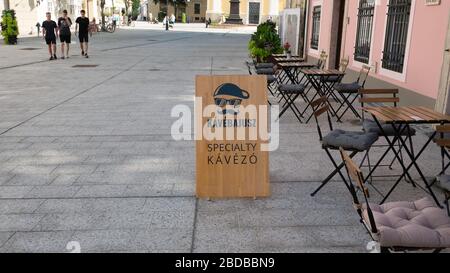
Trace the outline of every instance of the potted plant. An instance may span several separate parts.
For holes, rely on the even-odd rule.
[[[248,46],[250,53],[251,57],[256,59],[257,62],[266,62],[271,55],[275,53],[281,53],[283,50],[281,45],[281,41],[278,35],[276,28],[276,23],[268,21],[259,25],[256,32],[252,36]]]
[[[284,52],[287,58],[287,59],[291,59],[292,56],[290,48],[291,48],[291,44],[290,46],[289,42],[286,42],[283,47],[284,48]]]
[[[17,38],[18,34],[19,34],[17,21],[14,10],[3,10],[2,14],[1,23],[0,22],[1,28],[1,35],[3,36],[5,44],[11,44],[9,45],[17,44]]]

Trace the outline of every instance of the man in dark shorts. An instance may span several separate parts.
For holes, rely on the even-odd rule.
[[[76,34],[78,29],[79,30],[78,32],[79,42],[80,40],[81,55],[86,57],[87,59],[88,57],[88,47],[89,27],[89,19],[85,16],[85,12],[86,11],[82,10],[80,12],[81,16],[76,19],[76,27],[75,32]]]
[[[48,50],[50,55],[50,60],[52,60],[57,59],[56,52],[56,38],[58,35],[58,29],[57,25],[55,21],[51,20],[51,13],[47,11],[46,16],[47,19],[42,23],[42,26],[43,36],[48,46]]]
[[[69,58],[69,46],[71,42],[71,33],[70,28],[72,24],[72,23],[71,19],[67,16],[67,10],[63,10],[63,16],[58,19],[58,23],[59,33],[61,44],[61,51],[62,55],[61,59]]]

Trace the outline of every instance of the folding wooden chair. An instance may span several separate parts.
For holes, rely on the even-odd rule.
[[[318,60],[317,67],[319,69],[323,69],[325,68],[328,57],[328,55],[325,51],[321,51],[320,56]]]
[[[333,97],[334,100],[339,103],[341,102],[334,92],[334,86],[342,81],[343,77],[344,76],[331,76],[323,79],[325,86],[325,94],[326,92],[328,98]],[[341,60],[339,67],[339,71],[345,73],[347,69],[349,64],[349,58],[345,58]]]
[[[363,174],[351,157],[341,147],[340,151],[342,159],[345,164],[349,180],[348,187],[352,197],[354,206],[359,216],[362,223],[372,238],[380,247],[381,253],[389,253],[392,251],[407,251],[430,250],[438,252],[450,247],[450,219],[444,210],[439,208],[433,201],[428,198],[424,198],[414,202],[392,202],[381,205],[373,204],[369,202],[369,193],[367,188],[365,187]],[[357,190],[362,192],[364,199],[363,204],[359,201]]]
[[[320,56],[317,62],[316,67],[317,69],[321,69],[322,70],[325,68],[328,57],[328,55],[325,51],[321,51]],[[308,95],[310,90],[314,88],[308,88],[305,93],[306,97]],[[305,77],[304,77],[298,82],[302,82]],[[314,97],[309,100],[314,100],[315,98],[315,96],[312,96]],[[305,112],[301,113],[304,114],[304,113]]]
[[[358,93],[360,97],[359,100],[362,108],[368,105],[366,104],[381,104],[385,106],[391,106],[397,107],[400,101],[398,96],[399,90],[397,89],[360,89]],[[372,166],[369,153],[366,153],[361,164],[363,164],[367,158],[367,165],[362,165],[360,167],[369,167],[369,172],[368,176],[371,183],[373,177],[394,177],[398,175],[373,175],[373,171],[378,167],[389,167],[390,170],[396,159],[396,156],[389,164],[385,165],[381,164],[383,160],[389,152],[389,148],[378,160],[376,164]],[[366,118],[364,110],[361,112],[363,129],[366,132],[372,132],[377,133],[380,137],[383,136],[379,127],[374,120]],[[389,137],[393,137],[398,144],[398,150],[394,150],[393,152],[399,154],[401,160],[403,160],[402,147],[400,140],[396,138],[396,134],[391,124],[382,124],[384,133]],[[410,130],[406,130],[406,128],[401,128],[401,136],[408,139],[413,152],[412,137],[417,133],[412,127]],[[389,145],[384,145],[377,144],[372,147],[389,147]],[[406,175],[415,187],[415,185],[409,174]],[[373,188],[379,192],[382,195],[375,187]]]
[[[330,151],[342,148],[347,151],[351,152],[350,158],[359,153],[368,151],[371,147],[378,139],[378,134],[369,132],[367,133],[360,131],[348,131],[333,129],[333,127],[329,111],[330,109],[329,103],[325,95],[324,96],[312,102],[311,105],[314,110],[314,117],[316,122],[318,135],[323,149],[330,159],[335,169],[310,196],[314,196],[318,192],[337,174],[341,177],[347,186],[347,183],[341,170],[344,166],[343,162],[339,165],[337,164]],[[329,129],[329,133],[324,136],[319,121],[319,117],[326,113],[327,115]]]
[[[437,136],[434,141],[441,149],[441,165],[442,169],[441,173],[437,176],[438,185],[444,192],[445,197],[445,201],[447,208],[447,212],[450,217],[450,208],[449,204],[450,196],[450,175],[445,174],[447,170],[450,166],[450,154],[448,152],[450,149],[450,125],[442,125],[436,127]],[[446,157],[449,161],[446,165],[445,161]]]
[[[340,95],[342,99],[339,107],[336,112],[337,113],[343,109],[344,109],[341,114],[337,116],[338,121],[341,121],[341,119],[345,114],[350,109],[357,118],[361,119],[361,117],[354,107],[353,104],[358,97],[357,94],[360,89],[364,88],[365,84],[371,68],[368,66],[363,66],[356,81],[352,83],[339,83],[334,86],[334,88]]]

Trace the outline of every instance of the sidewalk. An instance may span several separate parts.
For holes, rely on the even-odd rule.
[[[66,246],[69,241],[79,241],[82,252],[364,252],[369,239],[351,204],[351,198],[342,182],[336,179],[313,198],[309,195],[333,168],[319,144],[315,124],[301,125],[290,112],[282,117],[280,128],[280,148],[270,155],[270,171],[273,195],[269,199],[209,201],[195,199],[195,142],[174,142],[169,132],[174,119],[169,115],[173,106],[183,103],[193,108],[194,76],[200,74],[248,74],[244,62],[248,58],[247,45],[249,35],[238,35],[224,31],[220,33],[142,29],[121,29],[114,34],[100,33],[90,40],[90,59],[80,57],[78,45],[73,45],[70,60],[47,61],[47,53],[42,41],[34,38],[21,39],[18,46],[0,46],[0,72],[2,76],[0,97],[0,252],[67,252]],[[420,161],[427,176],[432,176],[439,171],[439,153],[435,145],[431,145]],[[422,192],[402,182],[390,200],[412,200],[426,195]],[[351,118],[347,117],[341,128],[361,130]],[[391,182],[375,182],[384,191],[391,186]],[[421,132],[415,139],[417,145],[425,141]],[[75,65],[91,65],[95,67],[75,67]],[[381,199],[373,192],[374,201]],[[38,48],[30,51],[22,48]]]

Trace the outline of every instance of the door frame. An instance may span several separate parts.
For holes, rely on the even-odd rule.
[[[248,3],[247,8],[248,6],[247,23],[249,26],[250,24],[250,4],[253,3],[258,3],[259,5],[259,14],[258,23],[256,25],[260,24],[261,22],[261,16],[262,16],[261,12],[262,8],[262,4],[261,1],[257,0],[249,0]],[[254,25],[256,24],[251,24]]]
[[[333,2],[333,4],[338,3],[339,5],[338,16],[337,20],[338,20],[337,24],[338,26],[336,38],[336,43],[334,51],[335,53],[334,60],[333,60],[335,69],[339,69],[341,60],[342,58],[342,44],[344,35],[344,31],[343,29],[344,23],[346,16],[346,1],[344,0],[338,0]],[[331,49],[330,52],[331,54]]]
[[[436,98],[435,110],[442,113],[450,114],[450,12],[449,17],[447,30],[447,34],[445,42],[445,46],[443,54],[443,62],[437,99]]]

